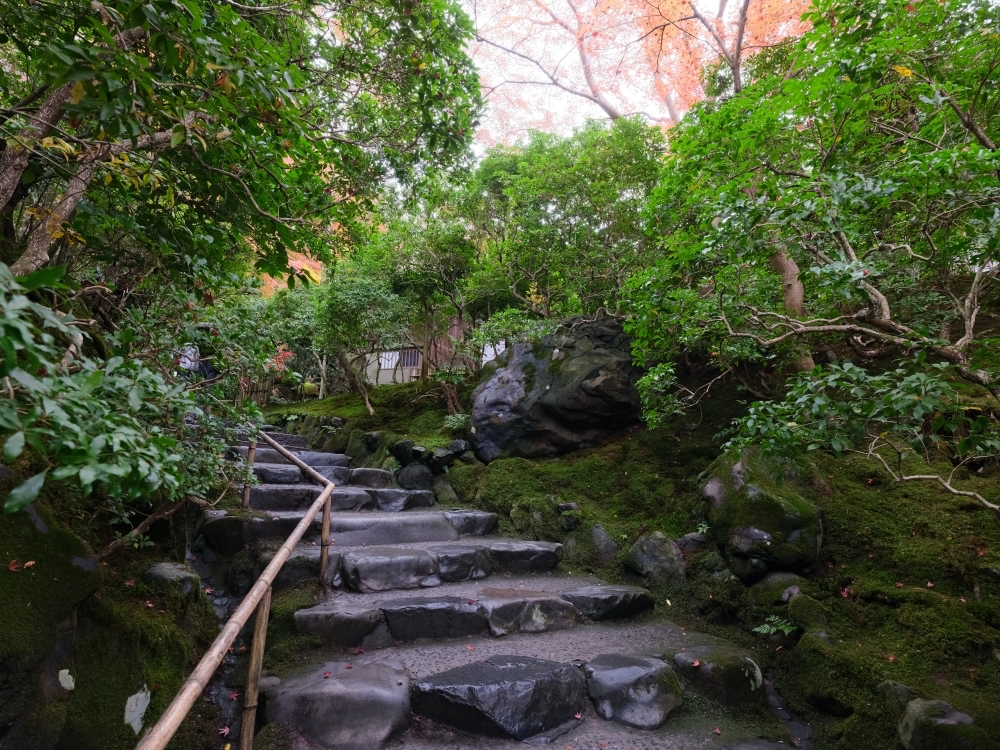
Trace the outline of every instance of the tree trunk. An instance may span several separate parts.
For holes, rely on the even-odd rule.
[[[45,102],[30,119],[30,124],[20,131],[19,138],[29,142],[45,138],[63,115],[62,106],[69,97],[73,86],[73,83],[67,83],[54,90]],[[28,163],[32,150],[19,144],[10,145],[0,155],[0,207],[6,206],[14,192]]]
[[[352,382],[356,390],[362,397],[366,407],[370,415],[374,415],[375,412],[370,402],[367,387],[360,376],[347,357],[343,352],[338,352],[337,356],[338,362],[351,382]]]
[[[804,300],[804,288],[799,278],[799,269],[793,258],[780,249],[771,256],[771,264],[774,271],[782,278],[782,284],[784,303],[787,312],[800,318],[805,316]],[[794,363],[797,370],[801,372],[811,371],[816,365],[808,348],[803,348],[795,356]]]
[[[423,334],[421,357],[421,364],[420,377],[422,382],[426,383],[428,379],[429,369],[428,362],[428,358],[430,346],[430,329],[429,316],[425,313],[424,319]]]
[[[31,233],[26,250],[10,269],[15,277],[29,274],[44,267],[49,262],[49,250],[56,233],[65,231],[72,219],[78,205],[84,196],[98,165],[97,156],[91,155],[80,162],[75,173],[70,179],[64,193],[40,225]]]

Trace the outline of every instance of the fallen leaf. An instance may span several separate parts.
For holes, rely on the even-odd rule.
[[[153,608],[154,606],[153,602],[147,601],[145,603],[148,609],[149,608]]]
[[[472,605],[474,604],[474,600],[470,599],[466,602],[470,605]]]
[[[599,747],[602,749],[600,750],[606,750],[607,748],[607,744],[605,743],[601,743]]]
[[[212,588],[206,588],[204,591],[205,594],[208,595],[214,592]]]
[[[904,584],[902,582],[898,582],[894,585],[898,588],[903,588],[904,586]]]
[[[19,572],[21,569],[20,565],[17,559],[15,559],[10,561],[8,565],[8,570],[11,572]]]
[[[845,587],[840,593],[841,597],[844,598],[848,598],[850,595],[851,591],[850,587]]]
[[[582,719],[582,713],[580,712],[578,712],[574,714],[574,718],[579,719],[577,720]]]
[[[466,648],[467,651],[471,651],[470,652],[474,650],[474,646],[471,645],[467,645]]]
[[[692,662],[692,666],[695,667],[699,667],[700,665],[700,660],[695,660]]]
[[[348,663],[345,667],[345,669],[349,669],[347,670],[353,669],[353,663]]]
[[[240,693],[241,692],[237,690],[233,690],[230,694],[230,699],[234,701],[238,700]]]
[[[713,733],[717,735],[721,735],[721,729],[718,727],[716,727],[713,731]]]
[[[933,588],[934,586],[934,584],[932,582],[928,581],[926,585],[928,589],[929,588]]]
[[[23,566],[23,569],[27,570],[28,569],[32,567],[37,563],[34,560],[26,562]]]
[[[135,579],[129,579],[124,582],[124,586],[127,587],[135,587],[136,583],[135,584]]]
[[[331,672],[329,671],[325,671],[323,675],[324,679],[328,679],[331,675]]]
[[[964,604],[966,603],[966,599],[964,598],[960,598],[959,601]]]
[[[400,680],[397,680],[397,684],[398,686],[402,686],[403,684],[404,683]]]
[[[889,663],[893,663],[896,659],[897,658],[893,655],[889,655],[887,660],[888,660]]]
[[[352,653],[355,655],[360,655],[365,652],[364,651],[363,647],[359,647],[351,649]]]
[[[226,726],[221,728],[220,727],[219,734],[224,737],[228,737],[231,732],[230,727]]]

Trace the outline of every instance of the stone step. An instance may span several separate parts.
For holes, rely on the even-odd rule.
[[[362,510],[376,507],[381,510],[393,512],[430,507],[434,504],[435,496],[432,491],[371,488],[352,486],[337,486],[331,496],[331,509],[337,511]],[[305,509],[324,491],[318,484],[304,484],[267,484],[250,487],[250,507],[257,510],[276,511],[287,511]]]
[[[514,540],[465,538],[455,542],[410,544],[402,546],[358,547],[346,548],[336,545],[330,549],[328,585],[335,588],[342,586],[354,591],[369,592],[432,587],[440,584],[484,579],[499,572],[537,573],[554,569],[563,557],[562,544]],[[320,547],[310,544],[298,546],[290,556],[274,584],[277,589],[319,576]],[[274,550],[267,550],[260,556],[257,566],[258,575],[273,558]]]
[[[680,697],[686,700],[701,692],[694,705],[701,706],[713,696],[687,676],[672,655],[697,649],[707,679],[750,683],[744,667],[720,670],[715,660],[700,653],[708,645],[720,651],[735,648],[732,644],[649,617],[639,621],[588,622],[582,620],[573,628],[540,632],[519,632],[498,638],[482,632],[458,637],[396,643],[390,652],[371,646],[374,638],[353,654],[336,649],[321,653],[309,678],[316,690],[334,690],[327,684],[335,680],[357,682],[360,696],[375,665],[396,670],[392,677],[397,688],[409,686],[409,692],[400,691],[400,705],[422,718],[382,742],[383,750],[516,750],[527,744],[551,744],[585,750],[607,748],[657,750],[704,747],[720,725],[722,737],[708,743],[723,750],[778,750],[789,745],[757,740],[761,725],[744,720],[742,712],[758,704],[738,705],[736,714],[698,708],[679,721],[673,715]],[[340,704],[302,701],[299,716],[281,718],[295,725],[302,736],[322,743],[331,726],[352,726],[355,718],[345,716]],[[376,608],[366,623],[362,617],[346,618],[343,625],[381,632],[382,639],[390,638],[385,612]],[[270,676],[261,686],[271,698],[298,690],[300,677],[282,680]],[[373,700],[370,708],[352,703],[348,710],[379,717],[399,715]],[[573,713],[566,712],[558,697],[572,696]],[[575,668],[583,683],[584,701],[580,703],[579,682],[566,668]],[[489,738],[482,734],[499,726],[502,731]],[[357,631],[351,642],[365,643]],[[538,587],[543,576],[529,582]],[[683,695],[677,694],[679,676]]]
[[[303,436],[274,431],[263,431],[266,435],[287,449],[291,450],[296,449],[303,449],[307,448],[307,438]],[[258,442],[258,449],[264,447],[268,447],[265,441],[261,439]],[[244,446],[248,445],[248,439],[244,437],[240,441],[240,445]]]
[[[464,535],[482,536],[490,532],[497,522],[496,514],[473,510],[456,509],[452,510],[418,510],[403,512],[342,512],[331,514],[331,536],[333,544],[343,547],[370,545],[404,544],[412,542],[453,541]],[[284,540],[304,516],[304,511],[277,511],[231,514],[224,510],[207,510],[202,513],[196,534],[196,545],[199,536],[206,548],[220,555],[234,555],[253,542],[271,539]],[[304,542],[317,541],[323,515],[317,512],[311,530],[304,536]]]
[[[300,484],[306,482],[303,474],[299,468],[292,464],[261,463],[255,462],[253,469],[254,474],[262,483],[269,484]]]
[[[439,579],[429,584],[436,590],[423,589],[406,595],[394,594],[340,595],[328,602],[297,611],[294,617],[299,633],[319,635],[336,647],[387,648],[395,643],[424,639],[444,639],[487,634],[496,637],[519,633],[539,633],[572,628],[587,618],[575,601],[601,620],[629,617],[652,607],[654,602],[648,591],[637,587],[602,585],[578,579],[553,578],[543,586],[536,585],[543,579],[536,577],[531,580],[532,588],[525,588],[525,582],[513,579],[501,579],[481,588],[477,583],[441,584]],[[411,578],[413,587],[424,585],[433,575],[433,569],[413,566]],[[603,588],[607,593],[600,595],[585,593],[590,588]],[[349,552],[341,561],[342,569],[347,570]]]
[[[307,465],[312,467],[329,466],[348,466],[351,460],[349,456],[341,454],[301,450],[293,450],[292,453]],[[288,460],[275,449],[258,445],[255,454],[255,463],[291,464]],[[230,447],[231,455],[242,457],[246,461],[248,446],[241,445]]]

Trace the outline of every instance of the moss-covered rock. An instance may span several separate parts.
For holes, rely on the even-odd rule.
[[[828,626],[827,614],[821,603],[810,596],[802,594],[791,600],[788,605],[788,617],[793,624],[806,631],[817,629],[822,630]]]
[[[981,727],[975,726],[973,717],[966,713],[958,711],[946,702],[938,700],[925,700],[917,698],[909,702],[899,723],[899,739],[905,750],[993,750],[1000,746],[995,731],[987,732]]]
[[[788,468],[776,463],[767,463],[753,450],[746,450],[738,463],[732,463],[724,457],[713,466],[702,492],[708,503],[708,511],[711,528],[733,571],[745,581],[751,582],[765,576],[768,570],[804,571],[816,563],[824,534],[818,509],[797,492],[790,480]]]

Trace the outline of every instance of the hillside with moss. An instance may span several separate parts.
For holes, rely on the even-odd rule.
[[[887,679],[910,686],[921,696],[943,700],[977,717],[977,726],[1000,726],[1000,527],[987,510],[970,500],[951,495],[929,483],[898,483],[868,460],[817,454],[777,480],[782,489],[814,504],[821,513],[824,537],[818,562],[801,581],[799,604],[776,603],[767,591],[715,575],[724,567],[717,552],[701,552],[688,560],[689,582],[681,591],[659,591],[655,616],[729,639],[757,653],[789,707],[815,725],[818,748],[893,748],[897,721],[877,687]],[[553,459],[501,458],[486,465],[474,459],[452,463],[445,476],[462,504],[499,513],[501,531],[522,537],[561,542],[567,551],[564,564],[570,571],[594,573],[609,581],[636,583],[639,577],[622,564],[631,546],[642,535],[658,530],[673,538],[700,530],[712,533],[702,487],[720,452],[724,432],[744,408],[740,392],[721,390],[705,401],[696,419],[682,418],[654,431],[639,427],[612,436],[599,445]],[[364,465],[391,465],[393,444],[406,439],[429,447],[446,445],[460,435],[444,427],[445,404],[432,385],[381,386],[371,392],[375,415],[368,415],[359,397],[351,395],[268,408],[265,418],[290,430],[318,431],[314,442],[365,445]],[[272,643],[273,666],[278,667],[283,653],[294,659],[310,643],[279,625]],[[1000,495],[996,468],[962,475],[967,485],[996,500]],[[600,525],[618,545],[616,559],[601,565],[591,530]],[[754,633],[771,616],[797,626],[792,637]],[[284,593],[287,616],[310,597],[306,591]],[[994,747],[995,740],[980,735],[978,747]],[[335,426],[320,438],[324,421]]]

